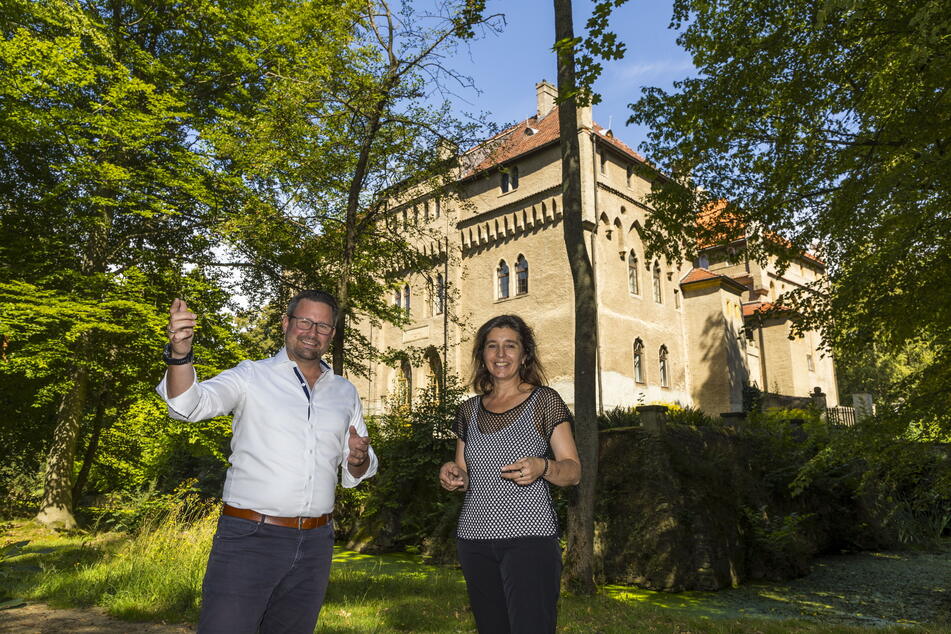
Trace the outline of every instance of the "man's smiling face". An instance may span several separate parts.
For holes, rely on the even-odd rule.
[[[289,358],[295,361],[317,361],[328,350],[333,336],[333,330],[323,335],[318,329],[318,324],[325,324],[333,326],[333,312],[331,307],[327,304],[306,299],[302,299],[297,305],[292,316],[284,315],[282,321],[282,328],[284,332],[286,349]],[[301,324],[309,326],[306,330]]]

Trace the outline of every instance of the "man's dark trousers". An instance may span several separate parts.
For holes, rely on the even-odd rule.
[[[202,606],[198,627],[199,634],[277,634],[312,634],[327,588],[333,549],[333,530],[332,523],[308,530],[278,526],[222,515],[219,520],[203,583]]]

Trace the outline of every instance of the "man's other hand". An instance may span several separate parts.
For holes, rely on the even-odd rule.
[[[348,464],[352,467],[361,467],[366,463],[369,457],[369,452],[370,442],[368,436],[360,436],[355,428],[352,424],[349,428],[348,445],[349,449]]]

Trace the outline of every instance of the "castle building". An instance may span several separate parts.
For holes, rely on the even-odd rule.
[[[728,257],[737,244],[705,248],[694,263],[647,259],[638,231],[651,211],[644,201],[651,185],[636,168],[645,159],[592,120],[590,108],[579,109],[584,235],[594,270],[598,318],[596,324],[574,324],[573,291],[562,228],[562,182],[556,88],[544,80],[536,85],[537,113],[465,154],[457,182],[458,198],[451,205],[431,192],[397,206],[390,217],[397,229],[418,237],[418,246],[444,262],[429,272],[408,274],[387,299],[407,312],[402,326],[359,324],[361,331],[377,349],[408,351],[395,364],[372,364],[369,377],[353,377],[368,413],[379,413],[397,393],[411,400],[425,385],[447,371],[465,378],[469,375],[472,339],[477,327],[496,314],[513,313],[522,316],[535,330],[549,382],[571,407],[574,401],[573,348],[575,328],[593,328],[597,338],[597,399],[600,409],[654,403],[693,405],[712,415],[742,410],[745,384],[775,395],[806,397],[818,386],[831,407],[838,402],[833,359],[820,351],[818,333],[792,336],[788,318],[775,311],[762,315],[784,293],[824,277],[824,263],[806,254],[781,272],[777,267]]]

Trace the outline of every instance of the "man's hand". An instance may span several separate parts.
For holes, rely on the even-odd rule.
[[[352,424],[349,428],[348,445],[349,450],[348,461],[348,467],[351,474],[357,476],[363,473],[357,474],[361,467],[365,471],[369,458],[369,452],[370,442],[368,436],[360,436],[355,428]]]
[[[186,304],[183,300],[176,298],[171,305],[167,333],[173,357],[182,358],[186,356],[191,349],[197,315],[189,311]]]
[[[441,466],[439,475],[440,483],[443,488],[450,491],[459,490],[465,491],[468,486],[468,475],[465,469],[461,468],[455,461],[450,461]]]

